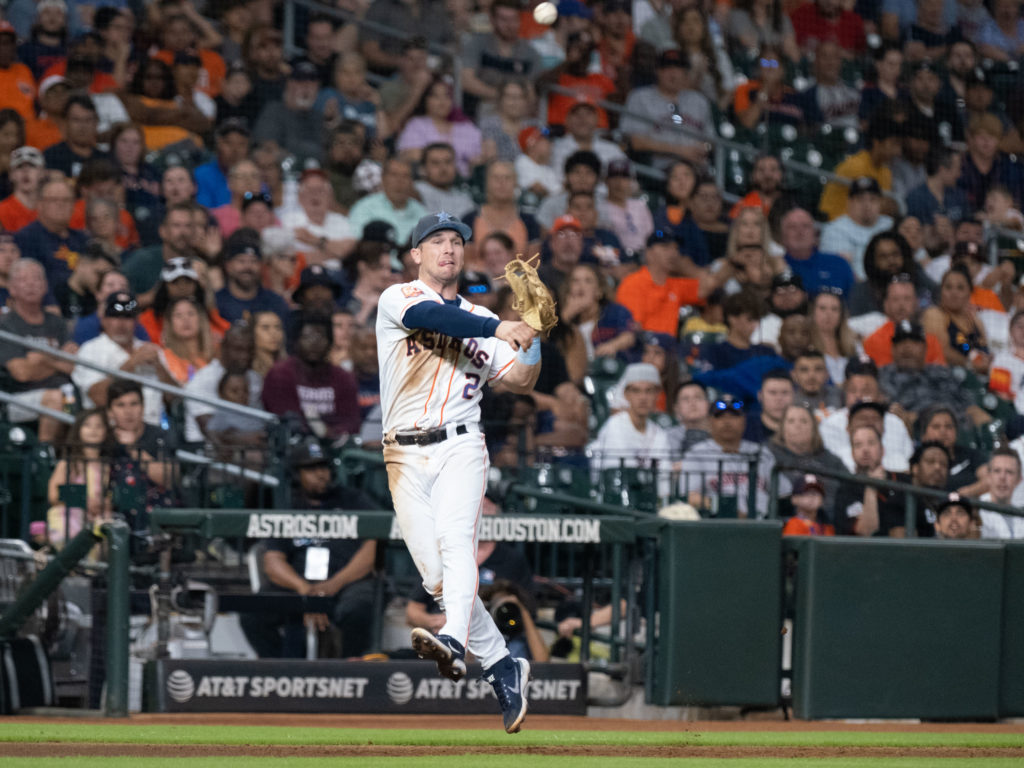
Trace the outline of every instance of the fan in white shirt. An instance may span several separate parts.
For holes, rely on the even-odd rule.
[[[989,460],[987,481],[989,486],[989,492],[980,496],[980,501],[993,503],[1020,508],[1024,498],[1024,488],[1021,484],[1022,474],[1020,454],[1013,447],[996,449]],[[1024,517],[1011,515],[980,509],[981,525],[980,534],[982,539],[1024,539]]]
[[[341,262],[354,248],[357,240],[352,234],[347,217],[331,210],[335,202],[329,179],[324,171],[317,169],[304,171],[300,180],[298,192],[299,208],[280,213],[283,227],[292,231],[295,239],[310,264],[321,264],[334,269],[339,268]]]

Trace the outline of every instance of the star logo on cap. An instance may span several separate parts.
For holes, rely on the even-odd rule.
[[[445,223],[450,221],[454,218],[451,215],[444,211],[442,211],[437,214],[437,219],[438,223]]]

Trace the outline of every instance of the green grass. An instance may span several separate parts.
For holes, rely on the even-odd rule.
[[[789,766],[796,768],[932,768],[1018,768],[1020,760],[1012,758],[831,758],[808,758],[804,759],[760,758],[721,759],[713,758],[657,758],[517,756],[514,764],[519,768],[659,768],[670,766],[681,768],[782,768]],[[128,758],[92,757],[48,758],[44,764],[61,768],[196,768],[212,764],[219,768],[324,768],[328,765],[349,768],[509,768],[509,757],[484,755],[403,758],[364,757],[356,758],[261,758],[257,757],[233,758]],[[7,768],[38,768],[42,762],[37,758],[0,758],[0,766]]]
[[[0,725],[0,742],[106,742],[111,743],[268,745],[339,744],[485,746],[629,745],[644,746],[701,745],[708,746],[788,746],[973,747],[1024,747],[1024,733],[960,733],[825,731],[777,732],[709,732],[687,731],[683,722],[678,731],[647,732],[538,730],[544,723],[539,716],[531,722],[532,729],[510,737],[496,728],[490,730],[364,729],[210,725],[156,725],[127,722],[119,724],[95,723],[57,723],[9,721]]]

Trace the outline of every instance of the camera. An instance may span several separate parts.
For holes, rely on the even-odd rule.
[[[524,630],[522,610],[518,603],[512,599],[506,598],[500,600],[493,604],[490,610],[491,615],[502,634],[508,638],[515,637],[521,634]]]

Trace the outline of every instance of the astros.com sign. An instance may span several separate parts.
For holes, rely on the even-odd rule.
[[[592,518],[545,517],[501,515],[497,516],[486,516],[481,519],[479,539],[485,541],[567,543],[582,544],[601,543],[601,520]],[[250,538],[284,538],[355,539],[360,538],[358,529],[359,517],[353,514],[323,514],[253,513],[249,515],[246,535]],[[397,522],[393,519],[389,535],[394,541],[402,538]]]
[[[146,689],[147,710],[167,712],[261,712],[476,713],[498,708],[491,686],[480,678],[479,667],[471,666],[467,678],[457,683],[438,677],[434,663],[415,661],[372,662],[264,660],[158,660],[148,665]],[[533,664],[533,678],[527,687],[532,712],[553,714],[584,714],[586,710],[585,676],[579,664]]]

